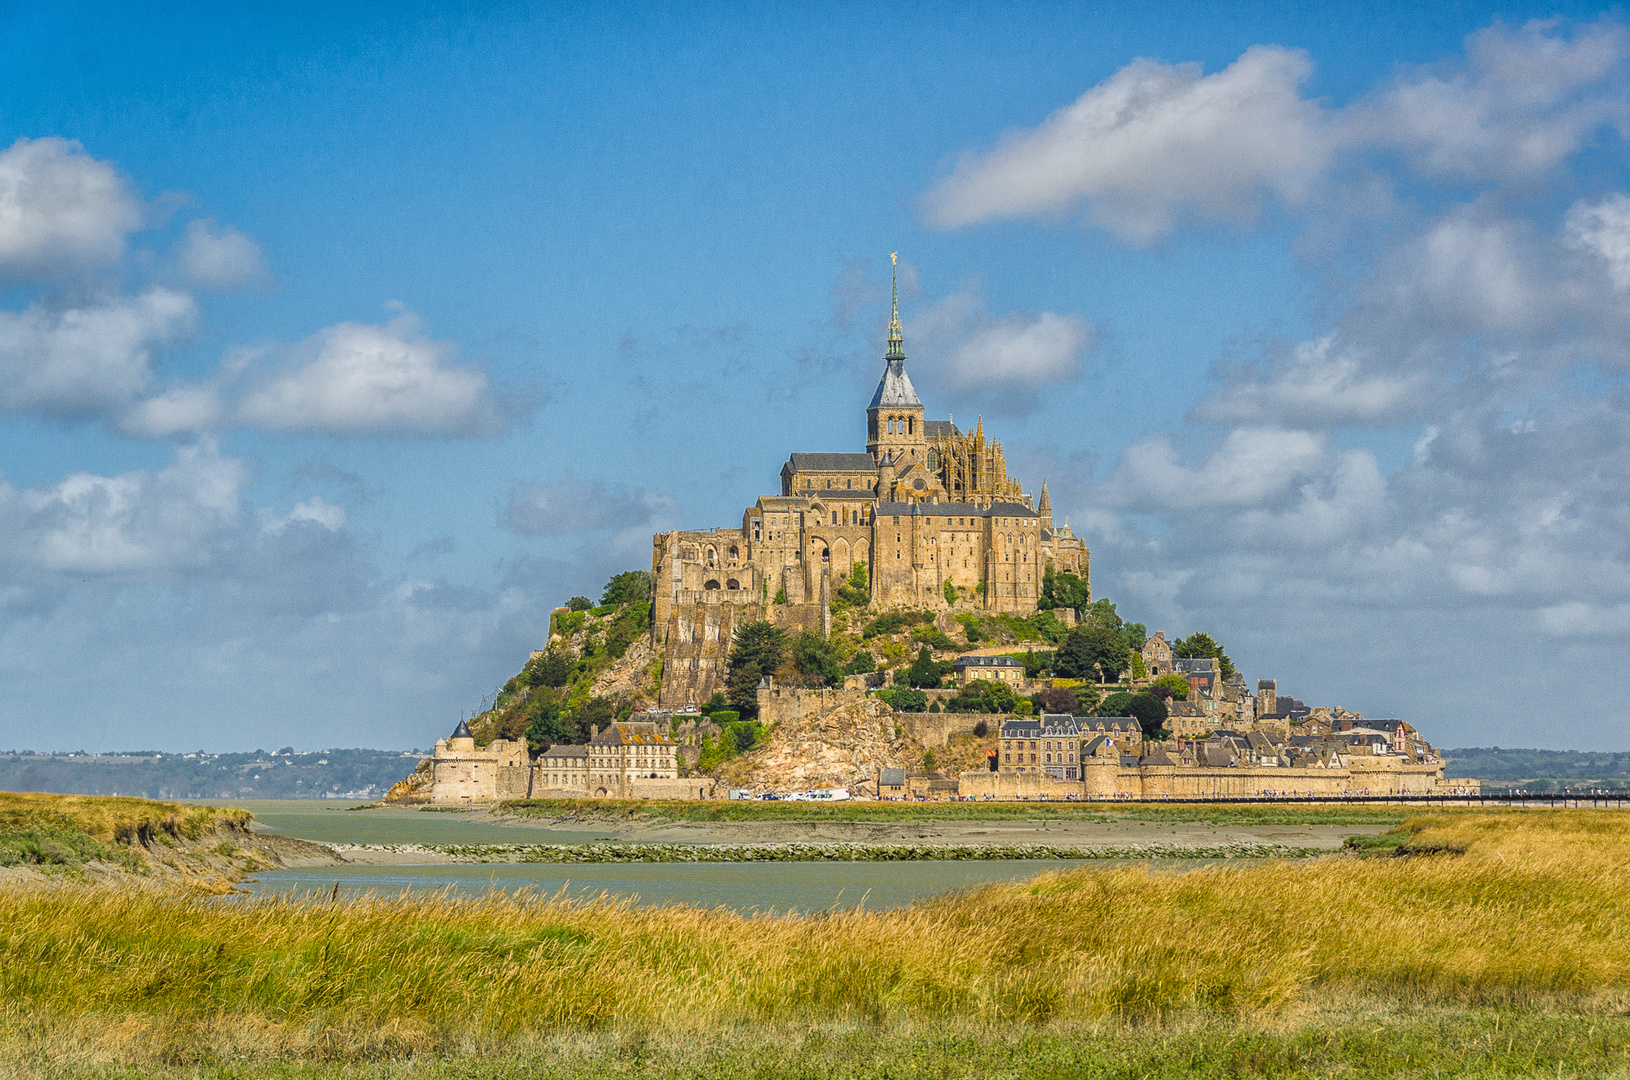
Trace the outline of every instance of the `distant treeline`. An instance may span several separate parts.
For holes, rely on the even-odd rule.
[[[1446,777],[1510,781],[1533,780],[1630,782],[1630,752],[1585,752],[1491,747],[1444,750]]]
[[[421,755],[416,752],[343,749],[297,753],[288,747],[281,751],[209,755],[201,754],[139,753],[95,755],[0,752],[0,790],[95,795],[124,795],[160,799],[218,798],[233,799],[328,798],[379,798],[396,782],[412,772]]]

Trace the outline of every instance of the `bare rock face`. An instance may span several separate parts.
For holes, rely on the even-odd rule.
[[[642,637],[629,645],[625,653],[593,681],[591,695],[633,702],[648,703],[656,698],[653,683],[653,665],[656,658],[648,639]]]
[[[784,720],[774,728],[764,746],[723,766],[720,776],[733,786],[762,790],[784,791],[831,787],[853,787],[863,781],[875,781],[879,768],[917,766],[924,748],[897,724],[893,711],[877,698],[867,697],[797,719]]]

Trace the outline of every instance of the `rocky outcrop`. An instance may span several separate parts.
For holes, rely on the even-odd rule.
[[[898,723],[892,708],[874,697],[864,697],[776,724],[764,746],[721,767],[720,776],[732,786],[759,790],[784,791],[828,787],[854,787],[864,782],[870,787],[881,768],[915,766],[921,761],[923,749]]]

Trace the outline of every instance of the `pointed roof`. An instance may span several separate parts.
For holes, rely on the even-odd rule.
[[[921,408],[922,404],[904,370],[903,336],[898,313],[897,276],[893,284],[888,344],[885,357],[886,369],[868,408],[891,407],[910,407]]]
[[[462,718],[452,734],[451,738],[473,738],[473,735],[464,719]]]
[[[1052,517],[1052,506],[1046,479],[1044,478],[1039,502],[1037,508],[1037,512],[1039,516],[1046,517],[1050,521]]]

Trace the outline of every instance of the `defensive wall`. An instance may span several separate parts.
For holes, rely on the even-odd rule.
[[[1113,761],[1082,763],[1082,780],[1055,780],[1043,774],[1005,774],[979,770],[960,774],[960,795],[981,798],[1006,799],[1063,798],[1070,794],[1078,798],[1250,798],[1272,793],[1319,798],[1337,798],[1360,795],[1381,796],[1442,795],[1476,787],[1477,781],[1443,779],[1441,764],[1419,764],[1388,757],[1368,758],[1354,755],[1346,768],[1122,766]]]

